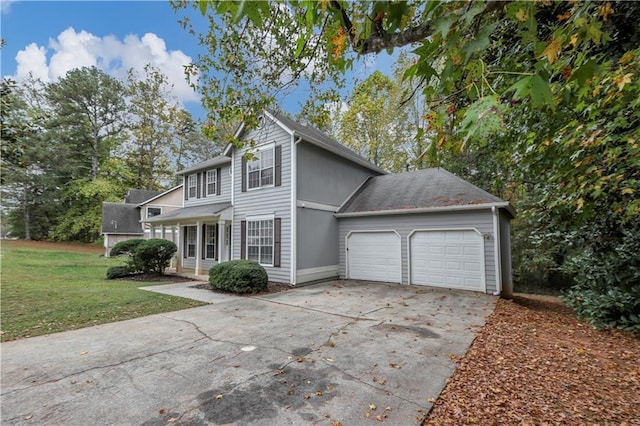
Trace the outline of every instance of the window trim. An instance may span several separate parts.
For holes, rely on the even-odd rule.
[[[196,174],[192,174],[187,176],[187,199],[193,199],[198,197],[197,192],[198,183],[197,185],[198,175]],[[191,195],[191,191],[193,188],[193,195]],[[192,183],[192,179],[193,181],[193,186]]]
[[[204,248],[203,253],[203,259],[208,260],[216,260],[217,256],[218,234],[218,223],[205,223],[203,235],[203,243]],[[208,244],[208,231],[213,228],[213,244]],[[213,257],[207,257],[207,250],[208,246],[213,246]]]
[[[205,192],[207,197],[217,195],[218,180],[217,177],[218,173],[217,170],[219,169],[211,169],[206,171],[205,176]],[[211,193],[209,190],[209,185],[210,185],[213,184],[213,190]],[[213,177],[213,182],[209,182],[209,178],[211,174]]]
[[[185,248],[184,249],[183,258],[188,259],[197,259],[197,250],[198,240],[197,233],[198,235],[197,225],[185,225],[183,227],[185,236],[184,237]],[[194,251],[193,256],[189,256],[189,246],[191,245],[189,239],[190,234],[189,229],[193,229],[194,232],[193,237],[193,247]]]
[[[245,247],[246,259],[250,260],[249,255],[249,239],[249,223],[253,222],[270,221],[271,223],[271,259],[271,263],[265,263],[261,262],[260,247],[268,247],[270,246],[258,244],[259,252],[258,256],[259,256],[258,262],[261,266],[274,267],[275,253],[275,215],[271,215],[249,216],[245,217],[246,225],[246,238]],[[260,225],[258,225],[258,231],[261,231]]]
[[[251,160],[247,159],[245,166],[246,180],[246,190],[249,191],[260,190],[258,189],[273,187],[275,186],[276,161],[275,142],[274,142],[258,147],[252,154],[256,156],[258,160]],[[250,172],[249,167],[252,162],[255,161],[261,162],[262,158],[261,157],[262,151],[272,150],[272,158],[271,167],[272,173],[271,184],[262,185],[262,173],[263,169],[260,163],[259,173],[259,179],[260,185],[255,187],[250,187]]]
[[[163,210],[162,207],[154,206],[146,206],[146,218],[148,219],[151,217],[162,215]],[[151,216],[149,216],[149,209],[158,209],[159,211],[159,213],[155,215]]]

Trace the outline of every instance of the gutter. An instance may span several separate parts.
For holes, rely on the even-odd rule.
[[[418,208],[398,209],[375,211],[340,213],[334,215],[339,218],[375,216],[394,215],[410,214],[429,213],[455,211],[461,211],[472,210],[504,208],[509,209],[510,205],[508,202],[498,202],[494,203],[470,204],[436,207]]]

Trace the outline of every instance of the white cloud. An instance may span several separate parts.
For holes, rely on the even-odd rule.
[[[15,79],[19,81],[24,79],[29,72],[45,81],[54,81],[73,69],[85,66],[96,66],[114,77],[123,78],[131,67],[141,74],[145,65],[150,64],[163,72],[174,87],[173,93],[181,102],[196,101],[200,98],[191,88],[185,80],[184,67],[192,62],[191,58],[179,50],[168,50],[165,41],[154,33],[147,33],[140,38],[136,35],[127,35],[122,41],[112,35],[99,37],[86,31],[77,32],[70,27],[58,35],[55,39],[50,39],[48,49],[32,43],[16,54],[17,69]]]
[[[1,0],[0,3],[0,13],[3,14],[7,14],[10,12],[10,8],[11,4],[15,2],[17,0]]]

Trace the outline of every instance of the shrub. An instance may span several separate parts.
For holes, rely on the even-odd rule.
[[[212,288],[216,290],[223,290],[238,294],[254,293],[266,290],[268,282],[268,276],[264,268],[255,261],[243,260],[235,260],[227,262],[221,263],[211,268],[209,272],[209,282]]]
[[[110,256],[113,257],[123,255],[132,256],[138,246],[142,243],[146,241],[145,239],[137,238],[136,239],[132,239],[119,242],[115,244],[112,248],[110,252]]]
[[[171,259],[177,250],[177,246],[173,242],[162,239],[148,239],[138,245],[130,259],[129,264],[131,269],[145,273],[156,273],[162,275],[170,263]]]
[[[134,274],[135,272],[130,269],[129,266],[115,266],[109,268],[106,273],[107,279],[114,279],[126,277]]]

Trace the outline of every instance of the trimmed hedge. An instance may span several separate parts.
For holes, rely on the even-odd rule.
[[[138,245],[129,262],[131,268],[144,273],[154,273],[162,275],[170,263],[171,259],[178,249],[174,242],[162,239],[148,239]]]
[[[110,256],[113,257],[121,255],[125,255],[130,256],[134,253],[137,247],[142,243],[146,241],[145,239],[135,238],[136,239],[131,239],[119,242],[114,245],[110,251]]]
[[[216,265],[209,270],[209,283],[214,290],[219,290],[228,291],[237,294],[254,293],[267,290],[268,276],[266,271],[258,262],[247,260],[234,260]]]
[[[110,267],[107,271],[106,275],[107,279],[114,279],[121,278],[133,275],[136,272],[134,272],[127,266],[113,266],[115,267]]]

